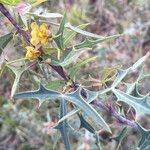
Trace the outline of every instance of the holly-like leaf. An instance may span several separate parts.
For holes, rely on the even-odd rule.
[[[7,34],[3,36],[0,37],[0,54],[1,54],[3,50],[11,40],[12,40],[13,36],[10,32],[9,34]]]
[[[84,128],[88,130],[90,132],[94,134],[96,139],[96,144],[99,149],[100,150],[101,150],[101,145],[99,137],[99,133],[87,122],[81,114],[79,116],[81,124],[80,123],[80,128]]]
[[[0,0],[0,3],[13,6],[14,5],[16,5],[20,3],[20,0]]]
[[[114,89],[112,90],[114,94],[115,94],[118,99],[118,101],[122,101],[126,103],[134,108],[136,112],[136,116],[139,116],[145,114],[150,114],[150,105],[148,101],[148,96],[143,97],[141,98],[132,96],[121,91],[117,89]]]
[[[120,69],[119,69],[117,73],[117,76],[112,85],[112,87],[116,87],[128,73],[129,71],[129,69],[124,70]]]
[[[74,104],[83,111],[84,111],[86,115],[90,118],[98,125],[105,130],[111,132],[110,128],[104,120],[92,106],[82,98],[81,94],[81,90],[79,87],[75,92],[64,94],[62,94],[58,92],[46,89],[46,88],[41,85],[39,89],[35,91],[31,91],[19,93],[14,96],[14,98],[21,98],[25,99],[28,98],[33,98],[38,99],[40,103],[41,103],[47,100],[56,99],[64,99]]]
[[[27,68],[23,67],[18,67],[18,68],[14,66],[8,65],[6,66],[11,69],[15,75],[15,79],[11,90],[11,97],[13,97],[15,93],[19,83],[21,77],[24,72]]]
[[[128,132],[127,127],[125,127],[118,136],[110,138],[118,142],[117,150],[119,150],[119,148],[123,140],[127,134],[127,130]]]
[[[38,99],[40,104],[41,105],[44,101],[49,100],[55,99],[59,97],[60,95],[60,93],[52,90],[47,90],[49,89],[45,88],[41,83],[40,86],[38,90],[33,91],[21,92],[14,95],[14,98],[21,99]]]
[[[114,78],[115,76],[115,72],[121,68],[121,66],[120,65],[116,65],[116,66],[104,68],[102,71],[101,76],[101,82],[104,83],[111,80],[113,76]]]
[[[59,29],[56,35],[56,38],[54,39],[58,47],[58,48],[62,50],[64,47],[64,40],[63,35],[65,26],[66,18],[66,14],[64,14],[64,17],[63,17],[59,27]]]
[[[63,80],[48,80],[46,84],[46,88],[53,90],[59,90],[57,89],[65,85],[65,81]]]
[[[122,35],[112,35],[114,36],[110,36],[99,38],[101,39],[91,40],[86,38],[83,42],[74,46],[75,49],[86,48],[91,48],[97,44],[107,41],[114,39],[121,36]]]
[[[65,24],[65,28],[66,27],[76,32],[89,37],[98,38],[104,38],[102,36],[88,32],[81,29],[77,27],[72,26],[70,23],[66,23],[68,24]]]
[[[144,56],[142,57],[133,64],[132,66],[125,70],[119,69],[117,75],[117,76],[112,85],[112,88],[114,88],[124,79],[126,75],[132,71],[133,71],[139,67],[147,60],[150,55],[150,52],[149,52]],[[143,77],[140,77],[143,75],[139,75],[138,79],[136,80],[141,80],[139,79]]]
[[[84,51],[85,50],[77,51],[73,49],[72,51],[71,51],[65,56],[64,57],[62,60],[58,61],[53,61],[53,64],[57,66],[61,66],[64,67],[70,64],[76,60]]]
[[[95,99],[97,98],[98,94],[98,92],[91,91],[86,89],[84,89],[85,93],[86,93],[87,97],[86,101],[89,103],[90,103]],[[78,108],[74,108],[73,110],[68,113],[57,122],[61,122],[66,119],[72,116],[73,115],[74,115],[80,111],[82,110]]]
[[[71,147],[68,132],[68,125],[67,120],[64,120],[64,121],[58,124],[55,128],[59,130],[61,133],[62,139],[63,139],[66,150],[71,150]],[[66,104],[66,102],[63,98],[60,102],[60,118],[61,118],[66,115],[67,111]]]
[[[140,150],[145,150],[146,148],[150,148],[150,130],[147,130],[142,127],[138,124],[137,123],[138,126],[139,132],[140,130],[141,138],[139,142],[138,147]]]
[[[110,128],[109,127],[102,117],[98,113],[90,104],[83,99],[81,95],[81,91],[79,87],[75,92],[69,93],[64,95],[64,98],[69,101],[73,103],[86,113],[86,115],[92,119],[95,123],[105,130],[109,132],[111,132]]]
[[[80,126],[80,128],[85,128],[86,129],[90,132],[94,134],[96,132],[94,128],[87,122],[81,114],[79,115],[78,115],[81,123]]]
[[[139,60],[135,62],[137,63],[134,63],[132,67],[129,69],[134,70],[136,69],[147,60],[150,55],[150,52],[147,52],[147,54],[139,59]]]
[[[80,68],[84,65],[89,63],[90,62],[94,61],[97,57],[98,56],[94,56],[90,58],[88,58],[86,59],[79,62],[78,62],[69,69],[69,74],[71,78],[74,78],[78,72]]]
[[[65,47],[72,39],[73,41],[73,39],[77,34],[77,32],[73,31],[68,31],[64,36],[64,43]],[[82,24],[78,26],[76,27],[80,29],[81,29],[85,28],[88,24]]]

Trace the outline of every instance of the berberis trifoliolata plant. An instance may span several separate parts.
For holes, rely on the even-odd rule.
[[[78,26],[73,25],[67,21],[67,14],[62,15],[58,13],[53,13],[45,12],[39,13],[31,9],[46,0],[41,0],[31,4],[20,4],[20,0],[0,0],[0,11],[11,23],[14,27],[11,33],[0,37],[0,54],[3,50],[12,40],[21,46],[22,53],[22,57],[13,61],[5,62],[1,71],[2,72],[6,68],[12,71],[15,76],[11,91],[11,98],[16,101],[25,100],[31,101],[36,99],[39,103],[39,107],[46,101],[50,103],[58,102],[59,106],[59,113],[57,123],[50,128],[60,131],[64,146],[66,150],[71,150],[73,144],[70,140],[70,135],[78,134],[82,135],[81,129],[87,130],[95,139],[95,145],[94,149],[103,149],[105,140],[101,135],[102,132],[108,133],[110,140],[115,140],[118,144],[118,150],[121,146],[121,144],[125,137],[129,134],[132,127],[139,135],[139,141],[137,145],[133,145],[132,149],[138,149],[143,150],[150,147],[150,130],[147,130],[138,123],[137,118],[142,115],[150,114],[150,100],[149,93],[143,95],[139,92],[140,86],[140,82],[150,76],[144,73],[142,65],[150,57],[150,52],[135,62],[133,65],[126,69],[122,68],[120,65],[106,68],[100,72],[102,76],[101,80],[90,76],[88,80],[84,80],[79,74],[84,66],[92,61],[97,60],[95,56],[84,60],[80,59],[80,55],[86,53],[96,45],[124,36],[119,34],[105,37],[85,31],[88,24],[82,24]],[[23,91],[19,86],[21,77],[23,76],[25,72],[29,73],[32,79],[32,83],[35,87],[28,85],[33,90]],[[122,130],[119,135],[114,134],[111,125],[114,123],[109,121],[106,116],[105,118],[106,112],[120,124],[123,126]],[[126,76],[131,74],[134,72],[138,72],[139,74],[134,82],[130,83],[126,80]],[[18,11],[18,16],[14,18],[8,10],[8,7]],[[133,118],[132,120],[126,117],[126,113],[128,109],[132,112]],[[76,43],[74,39],[80,34],[82,35],[81,42]],[[45,68],[51,68],[50,72],[46,72]],[[85,82],[94,84],[86,86]],[[36,85],[39,85],[38,89]]]

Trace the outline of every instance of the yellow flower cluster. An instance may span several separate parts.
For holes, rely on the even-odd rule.
[[[30,42],[33,46],[37,47],[36,46],[38,47],[38,45],[47,45],[48,43],[50,32],[48,29],[48,25],[44,23],[39,26],[38,26],[36,22],[33,22],[31,25],[31,38]],[[41,52],[37,50],[35,50],[37,49],[31,46],[27,46],[26,49],[27,50],[26,53],[26,59],[31,60],[37,59],[41,54]]]
[[[37,50],[30,46],[27,46],[26,49],[27,50],[26,54],[25,58],[26,56],[26,59],[31,60],[33,60],[37,58],[41,55],[41,52]]]
[[[39,26],[35,23],[37,22],[33,22],[31,25],[31,30],[32,28],[31,35],[31,40],[30,41],[32,45],[37,46],[39,44],[43,45],[47,45],[48,44],[48,40],[50,33],[50,31],[48,29],[48,25],[44,23]]]

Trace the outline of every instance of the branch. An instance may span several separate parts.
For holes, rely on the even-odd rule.
[[[0,3],[0,10],[3,15],[8,18],[8,19],[14,26],[17,30],[25,39],[29,44],[30,42],[30,38],[28,34],[22,29],[20,27],[17,23],[13,18],[9,12],[5,7],[4,5]]]
[[[137,124],[133,121],[127,119],[122,116],[116,112],[114,108],[104,105],[101,101],[97,100],[95,100],[90,103],[98,107],[99,108],[104,110],[109,113],[113,116],[121,123],[137,129]],[[2,3],[1,5],[0,3],[0,11],[1,11],[3,15],[5,15],[14,26],[17,30],[25,39],[29,44],[30,42],[30,38],[28,34],[23,30],[20,27],[17,23],[13,18],[9,12]],[[65,72],[61,66],[55,66],[50,64],[50,67],[56,72],[67,82],[69,80],[73,81],[72,82],[72,88],[73,86],[74,90],[76,90],[78,86],[76,84]],[[86,97],[86,95],[84,91],[81,92],[82,96]]]

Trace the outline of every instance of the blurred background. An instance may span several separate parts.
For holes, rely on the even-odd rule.
[[[57,12],[62,14],[67,13],[67,18],[70,23],[75,26],[85,23],[91,23],[87,26],[86,30],[103,36],[112,35],[120,33],[124,33],[125,35],[115,40],[98,45],[91,50],[93,51],[87,51],[80,59],[94,56],[98,56],[96,61],[94,61],[84,66],[79,72],[79,80],[83,79],[87,79],[89,74],[99,79],[98,72],[106,67],[110,67],[121,64],[123,68],[127,68],[146,53],[150,48],[150,0],[49,0],[41,5],[33,9],[33,11],[40,11]],[[64,150],[62,141],[59,137],[59,132],[57,135],[57,131],[48,129],[47,126],[50,126],[57,121],[58,104],[56,103],[51,104],[45,103],[39,108],[36,101],[19,101],[15,102],[10,99],[10,93],[14,78],[13,72],[7,69],[0,75],[0,150],[46,150],[57,149]],[[94,145],[94,140],[93,136],[83,129],[79,135],[78,130],[71,135],[71,139],[73,150],[87,150],[91,149],[94,150],[98,149]],[[0,59],[0,67],[2,67],[3,62],[6,60],[10,61],[20,57],[24,54],[20,49],[22,49],[20,45],[15,44],[13,43],[8,44],[1,54]],[[132,147],[137,144],[139,138],[135,131],[131,130],[130,132],[122,143],[120,150],[132,150]],[[13,30],[13,27],[9,21],[0,13],[0,36],[4,35]],[[33,88],[34,86],[30,84],[32,79],[27,72],[21,79],[19,86],[19,89],[23,89],[27,90]],[[106,133],[101,136],[105,139],[104,146],[104,150],[116,150],[117,143],[114,141],[110,141],[109,137]],[[142,82],[141,94],[142,92],[144,94],[150,92],[150,80],[148,79]],[[138,120],[146,129],[150,128],[150,119],[147,117],[143,117]],[[144,72],[150,73],[150,61],[148,60],[144,66]],[[127,77],[128,81],[133,81],[136,73],[131,76]],[[78,35],[75,40],[77,41],[82,39],[82,36]],[[113,133],[117,136],[118,130],[114,129]],[[108,114],[106,114],[106,119],[111,120]],[[51,124],[45,124],[50,120],[51,120]],[[11,11],[13,10],[7,8]]]

